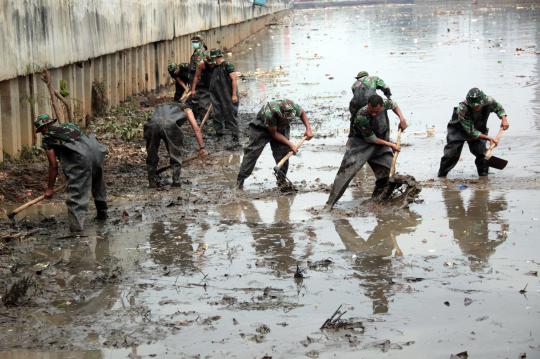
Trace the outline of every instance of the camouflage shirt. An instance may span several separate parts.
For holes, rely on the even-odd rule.
[[[301,106],[288,99],[277,100],[268,102],[261,108],[257,115],[256,119],[251,122],[251,124],[257,127],[264,128],[276,127],[279,129],[288,129],[292,120],[296,117],[300,117],[302,110]],[[291,112],[281,112],[284,106],[290,108]]]
[[[481,129],[485,127],[487,119],[490,113],[495,113],[500,119],[507,114],[501,104],[490,96],[486,96],[481,105],[481,110],[477,112],[464,101],[459,103],[456,111],[457,113],[457,117],[453,117],[449,124],[460,124],[461,126],[470,138],[475,139],[479,137],[482,132]],[[483,117],[480,119],[477,117]]]
[[[385,122],[383,125],[376,122],[381,118],[374,118],[369,115],[367,104],[357,112],[356,116],[352,119],[353,125],[352,127],[353,131],[352,136],[359,136],[363,137],[366,142],[370,143],[374,143],[377,139],[377,134],[382,135],[380,129],[387,127]],[[394,100],[387,99],[383,101],[384,107],[384,111],[389,110],[393,110],[397,108],[397,104]]]
[[[63,124],[55,125],[48,128],[47,132],[43,134],[42,141],[42,146],[45,150],[54,149],[61,149],[65,143],[76,141],[85,133],[74,123],[65,123]]]
[[[376,76],[366,76],[359,79],[352,85],[351,89],[354,93],[355,88],[359,87],[359,86],[363,85],[368,88],[373,89],[377,89],[381,90],[389,88],[388,87],[382,79]]]
[[[190,73],[192,74],[196,73],[197,65],[206,58],[206,51],[203,49],[195,49],[193,53],[190,60],[189,69]]]

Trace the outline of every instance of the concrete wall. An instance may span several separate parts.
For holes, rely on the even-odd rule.
[[[49,95],[44,84],[34,72],[39,67],[49,67],[54,86],[59,87],[60,80],[66,80],[70,94],[69,98],[77,118],[82,119],[90,113],[92,81],[104,82],[110,105],[118,104],[132,94],[152,90],[169,82],[166,66],[169,61],[188,61],[191,52],[190,39],[193,34],[203,34],[209,47],[230,47],[265,26],[269,16],[287,8],[289,0],[269,0],[267,7],[254,7],[251,0],[8,0],[0,2],[0,46],[3,52],[0,61],[0,162],[4,152],[12,156],[18,156],[23,146],[30,146],[35,142],[31,121],[36,114],[43,112],[51,112]]]

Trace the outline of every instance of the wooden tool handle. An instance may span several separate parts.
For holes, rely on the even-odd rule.
[[[395,173],[397,160],[399,153],[399,151],[396,151],[393,156],[392,162],[389,175],[391,178]],[[397,137],[396,144],[400,149],[401,141],[401,135],[402,131],[401,127],[399,127]]]
[[[485,154],[485,156],[488,160],[492,155],[492,153],[494,149],[497,145],[492,142],[489,147]],[[500,128],[495,138],[497,140],[499,140],[502,136],[505,130],[501,127]]]
[[[182,81],[178,83],[182,86],[183,90],[184,88],[184,93],[187,93],[189,90],[188,86],[184,84],[184,82]]]
[[[200,126],[201,132],[204,125],[208,119],[212,110],[213,110],[213,106],[211,103],[202,121]]]
[[[13,218],[15,215],[29,207],[30,207],[35,204],[38,203],[44,199],[45,199],[45,195],[42,195],[18,207],[12,211],[8,214],[8,218]],[[55,193],[62,190],[66,187],[66,184],[63,185],[53,190],[54,194]]]
[[[290,151],[279,161],[276,167],[279,168],[281,168],[284,164],[294,153],[293,151]],[[307,139],[307,137],[303,137],[297,145],[297,149],[299,149]]]
[[[185,91],[180,100],[180,102],[185,102],[189,97],[191,94],[191,92],[189,91],[186,92]]]

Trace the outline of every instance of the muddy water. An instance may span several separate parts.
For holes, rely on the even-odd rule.
[[[30,263],[61,258],[71,265],[69,275],[80,279],[113,263],[122,268],[121,280],[70,294],[44,308],[38,305],[18,312],[20,319],[1,319],[0,358],[65,358],[188,357],[197,355],[215,357],[412,357],[445,358],[465,350],[474,358],[517,358],[521,352],[532,358],[540,356],[540,281],[534,274],[540,267],[538,184],[539,111],[539,7],[501,3],[487,7],[463,2],[446,7],[427,4],[318,9],[292,12],[281,26],[269,27],[233,50],[231,61],[244,72],[284,67],[285,76],[245,80],[241,87],[249,96],[242,99],[242,111],[254,113],[267,100],[285,95],[301,103],[315,124],[317,136],[292,160],[289,177],[303,189],[294,196],[276,196],[270,150],[265,151],[243,193],[231,190],[241,158],[239,154],[222,155],[205,167],[192,166],[183,172],[194,182],[182,190],[133,195],[116,200],[112,218],[104,227],[90,227],[86,238],[63,240],[41,239]],[[368,197],[373,180],[369,168],[359,174],[332,214],[320,213],[343,152],[348,124],[347,109],[354,73],[364,69],[385,79],[410,122],[398,171],[416,176],[424,185],[421,202],[404,211],[359,205]],[[472,157],[465,150],[462,159],[447,181],[431,180],[436,172],[451,111],[471,86],[479,86],[504,104],[512,127],[497,150],[498,155],[509,160],[509,168],[478,181]],[[340,304],[348,311],[342,318],[362,324],[365,329],[319,330]],[[297,266],[303,271],[304,279],[294,279]],[[492,117],[489,126],[495,132],[499,121]],[[293,137],[301,138],[301,126],[293,129]],[[435,136],[427,136],[426,128],[435,128]]]

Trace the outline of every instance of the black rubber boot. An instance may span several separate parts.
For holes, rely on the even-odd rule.
[[[108,207],[106,202],[102,201],[95,201],[95,204],[97,213],[95,219],[98,220],[106,220],[108,217]]]
[[[244,187],[244,179],[242,179],[238,178],[236,184],[236,188],[242,190]]]
[[[387,177],[377,180],[376,180],[374,189],[371,197],[374,198],[376,198],[380,196],[384,191],[388,182],[389,178]]]
[[[174,187],[181,187],[180,176],[181,172],[181,168],[180,165],[176,164],[174,165],[172,165],[172,182],[171,186]]]
[[[158,187],[158,183],[157,172],[156,168],[148,168],[147,170],[148,174],[149,188],[156,188]]]

